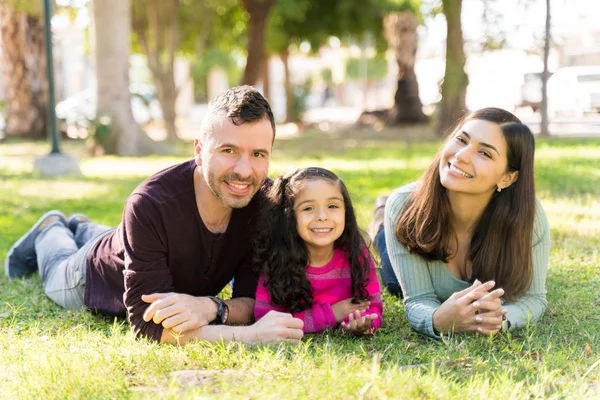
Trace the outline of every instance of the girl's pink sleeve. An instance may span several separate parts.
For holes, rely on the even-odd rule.
[[[268,289],[264,284],[264,274],[260,274],[256,292],[254,314],[256,322],[257,321],[267,314],[269,311],[273,310],[283,312],[285,311],[283,309],[272,304],[271,305]]]
[[[326,303],[318,302],[313,301],[311,308],[293,314],[294,317],[301,319],[304,321],[303,333],[314,333],[324,331],[325,329],[330,327],[335,328],[338,324],[330,304]]]
[[[375,333],[376,330],[382,326],[383,322],[382,313],[383,315],[383,304],[381,296],[381,291],[374,262],[372,258],[370,258],[370,268],[369,281],[367,285],[367,290],[370,297],[370,307],[361,315],[376,314],[377,318],[372,322],[371,327],[365,334],[365,335],[369,336]],[[349,322],[348,316],[344,320],[345,324]]]
[[[293,314],[294,317],[300,319],[304,322],[303,333],[320,332],[329,327],[336,327],[337,323],[333,312],[330,305],[325,303],[313,302],[312,307],[308,309]],[[272,310],[283,312],[287,311],[272,304],[270,300],[268,289],[264,284],[264,275],[260,275],[256,293],[256,299],[254,313],[256,321],[257,321]]]

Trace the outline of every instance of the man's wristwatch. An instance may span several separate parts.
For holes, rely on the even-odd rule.
[[[511,325],[509,320],[507,319],[505,315],[503,315],[502,318],[502,322],[500,331],[501,333],[505,333],[509,331]]]
[[[212,296],[206,296],[217,304],[217,311],[216,318],[215,320],[210,323],[212,324],[226,324],[227,321],[229,316],[229,309],[227,304],[222,300],[216,297]]]

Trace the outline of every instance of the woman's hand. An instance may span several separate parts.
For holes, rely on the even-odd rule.
[[[354,299],[347,299],[338,302],[332,305],[331,307],[337,322],[338,323],[342,322],[344,318],[350,314],[357,312],[357,311],[361,313],[366,311],[370,305],[370,301],[364,300],[360,301],[355,304],[351,301]]]
[[[348,315],[349,323],[341,322],[341,328],[345,331],[355,334],[362,334],[369,330],[371,326],[373,321],[378,318],[377,314],[369,314],[362,316],[360,311],[356,311]]]
[[[507,310],[502,308],[502,302],[501,297],[504,293],[504,289],[497,289],[487,294],[480,292],[481,298],[473,302],[473,306],[476,310],[475,321],[477,325],[477,332],[486,335],[495,334],[502,328],[502,318],[507,312]]]
[[[499,289],[489,292],[495,286],[495,282],[491,281],[484,283],[476,280],[471,287],[455,293],[449,298],[437,309],[433,315],[433,325],[436,330],[443,332],[479,332],[483,334],[490,334],[495,333],[500,329],[502,317],[501,301],[500,298],[504,293],[503,289]]]

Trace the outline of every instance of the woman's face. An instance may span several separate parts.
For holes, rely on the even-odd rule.
[[[470,120],[460,127],[446,143],[442,150],[439,171],[441,183],[448,190],[468,194],[491,194],[498,188],[505,189],[517,178],[517,172],[509,173],[507,167],[508,163],[507,156],[507,143],[499,126],[495,123],[483,120]]]

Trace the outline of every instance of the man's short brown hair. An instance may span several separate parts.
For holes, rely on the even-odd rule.
[[[245,123],[253,123],[261,120],[267,118],[271,124],[273,131],[273,141],[275,137],[275,123],[273,114],[270,105],[263,95],[258,92],[254,87],[246,85],[234,87],[222,93],[210,102],[208,108],[208,112],[203,122],[200,135],[201,139],[211,132],[216,122],[226,118],[235,125],[239,126]]]

